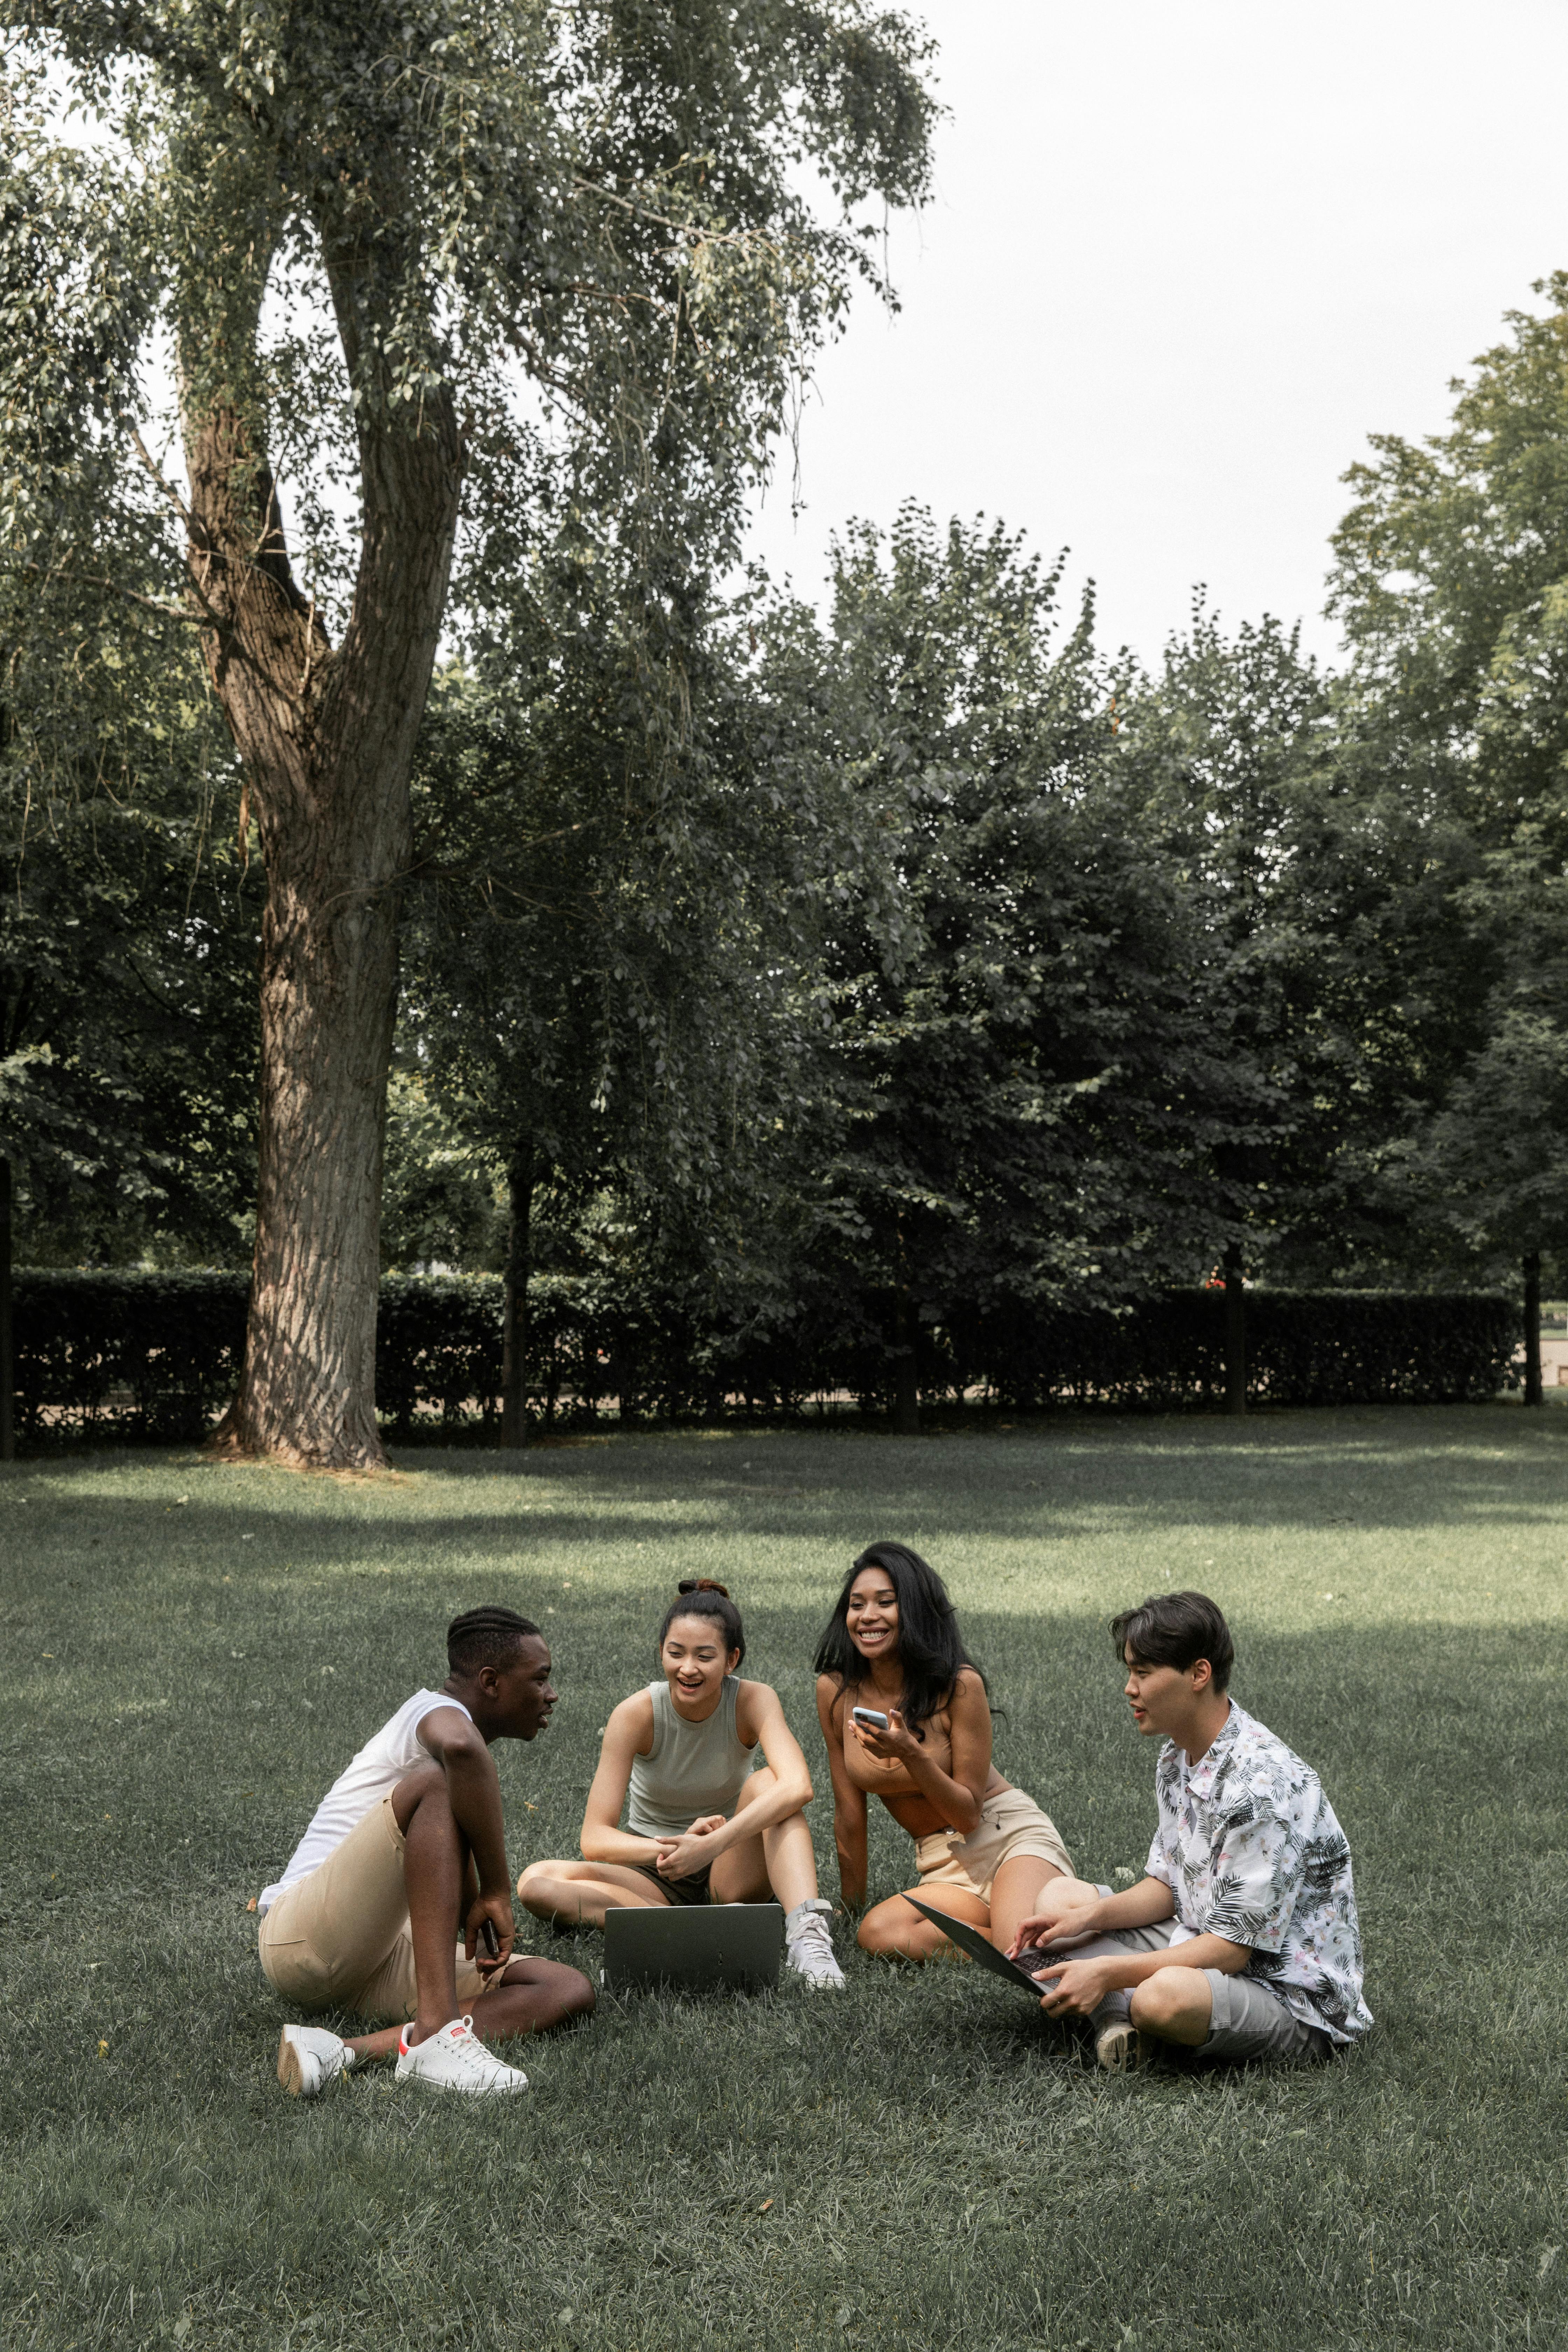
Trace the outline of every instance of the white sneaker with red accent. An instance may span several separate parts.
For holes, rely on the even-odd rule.
[[[525,2092],[530,2085],[526,2074],[497,2059],[473,2032],[471,2015],[454,2020],[435,2034],[411,2047],[405,2042],[406,2028],[401,2037],[395,2072],[397,2081],[416,2081],[438,2089],[471,2095],[501,2095]]]
[[[281,2031],[277,2061],[278,2080],[289,2095],[310,2098],[317,2095],[353,2068],[356,2057],[341,2038],[325,2029],[287,2023]]]

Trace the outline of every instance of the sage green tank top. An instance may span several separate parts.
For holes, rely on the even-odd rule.
[[[653,1743],[647,1754],[634,1756],[629,1781],[626,1826],[633,1834],[653,1837],[683,1835],[696,1818],[714,1814],[731,1817],[752,1764],[753,1749],[742,1745],[736,1731],[737,1676],[725,1675],[720,1706],[700,1724],[684,1718],[674,1708],[668,1682],[662,1677],[648,1685],[654,1717]]]

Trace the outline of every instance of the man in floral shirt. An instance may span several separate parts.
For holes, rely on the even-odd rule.
[[[1113,1620],[1111,1633],[1127,1670],[1126,1695],[1141,1734],[1164,1737],[1155,1772],[1159,1821],[1142,1881],[1124,1893],[1088,1901],[1070,1880],[1054,1904],[1047,1888],[1038,1916],[1021,1924],[1013,1955],[1072,1951],[1037,1971],[1047,2013],[1092,2016],[1099,2063],[1110,2071],[1130,2071],[1164,2041],[1227,2059],[1315,2057],[1349,2043],[1373,2023],[1362,1996],[1363,1960],[1348,1843],[1312,1769],[1226,1696],[1235,1651],[1222,1612],[1202,1593],[1158,1594]]]

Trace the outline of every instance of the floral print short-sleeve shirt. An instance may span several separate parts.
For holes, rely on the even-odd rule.
[[[1155,1769],[1159,1822],[1146,1872],[1172,1888],[1179,1925],[1194,1934],[1214,1933],[1250,1948],[1247,1974],[1269,1986],[1302,2022],[1324,2030],[1335,2042],[1348,2042],[1373,2022],[1363,1999],[1363,1957],[1348,1843],[1315,1773],[1268,1729],[1233,1702],[1225,1726],[1195,1766],[1172,1740],[1164,1742]]]

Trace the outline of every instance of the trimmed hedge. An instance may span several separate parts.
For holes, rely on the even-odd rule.
[[[174,1443],[199,1440],[234,1393],[243,1344],[247,1278],[243,1273],[19,1272],[15,1278],[18,1439],[33,1447],[72,1438]],[[616,1293],[602,1276],[542,1276],[531,1286],[528,1383],[532,1410],[544,1421],[591,1419],[607,1407],[670,1420],[799,1412],[814,1402],[848,1398],[871,1410],[889,1402],[893,1374],[886,1348],[818,1341],[804,1321],[784,1333],[700,1324],[665,1301]],[[1516,1304],[1500,1294],[1257,1291],[1247,1293],[1248,1396],[1257,1404],[1448,1402],[1489,1398],[1509,1382],[1520,1328]],[[1211,1409],[1224,1399],[1224,1293],[1197,1290],[1163,1294],[1118,1314],[1056,1308],[994,1311],[921,1332],[920,1381],[927,1400],[953,1399],[977,1389],[1015,1411],[1065,1402],[1133,1409]],[[378,1405],[392,1435],[491,1431],[499,1423],[503,1290],[499,1276],[394,1277],[382,1282],[377,1354]]]

